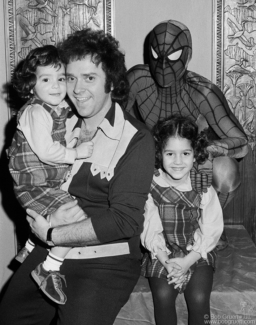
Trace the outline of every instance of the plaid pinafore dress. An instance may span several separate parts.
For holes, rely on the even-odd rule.
[[[15,192],[16,196],[22,207],[26,208],[28,207],[43,215],[48,211],[48,214],[54,212],[59,205],[72,201],[68,192],[58,190],[63,182],[71,167],[67,164],[63,164],[49,165],[42,162],[32,150],[23,133],[17,129],[8,152],[9,160],[9,169],[14,181]],[[53,125],[51,134],[53,141],[57,141],[66,147],[65,132],[66,134],[66,127],[65,123],[70,110],[69,106],[65,103],[60,116],[48,105],[39,99],[33,98],[28,101],[21,109],[18,114],[17,119],[18,120],[25,109],[30,105],[41,105],[51,116],[53,120]],[[33,203],[37,200],[37,204]]]
[[[169,256],[169,258],[183,256],[189,253],[186,248],[189,245],[193,245],[193,237],[195,230],[199,228],[198,221],[200,217],[200,209],[201,195],[193,190],[186,192],[182,192],[173,187],[162,187],[153,180],[151,186],[150,192],[153,198],[155,204],[158,208],[164,231],[163,232],[167,246],[172,253]],[[167,271],[158,259],[152,259],[150,253],[146,252],[143,257],[142,262],[141,274],[146,277],[157,277],[166,279]],[[207,260],[200,258],[192,267],[192,269],[205,265],[210,265],[215,269],[216,251],[215,249],[207,254]],[[155,171],[155,176],[159,176],[159,172]]]

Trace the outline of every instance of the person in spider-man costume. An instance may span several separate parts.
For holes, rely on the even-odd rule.
[[[218,87],[209,80],[194,72],[186,70],[192,55],[192,41],[189,29],[183,24],[174,20],[168,20],[158,24],[149,34],[149,64],[137,65],[128,70],[128,78],[130,86],[130,94],[125,109],[138,118],[144,121],[149,128],[153,127],[158,120],[173,114],[179,114],[192,118],[198,125],[200,130],[208,127],[211,141],[208,147],[209,159],[204,165],[197,166],[191,176],[193,186],[198,192],[205,191],[212,183],[218,193],[222,208],[226,206],[234,196],[240,184],[240,180],[238,164],[235,158],[242,158],[248,153],[247,137],[238,121],[230,109],[224,95]]]

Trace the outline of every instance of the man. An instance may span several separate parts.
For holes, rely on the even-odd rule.
[[[128,299],[138,279],[140,272],[140,235],[143,225],[144,206],[152,178],[154,166],[154,143],[149,131],[139,122],[123,111],[117,103],[125,100],[128,92],[124,55],[118,50],[118,43],[111,35],[106,35],[101,31],[86,29],[69,36],[60,46],[61,56],[66,64],[67,84],[67,92],[76,109],[77,115],[83,120],[78,144],[84,141],[94,141],[94,150],[92,156],[87,159],[76,161],[69,177],[63,188],[76,197],[78,201],[64,204],[46,219],[32,211],[27,211],[33,218],[27,217],[32,230],[42,240],[21,266],[14,276],[0,305],[0,324],[25,325],[29,324],[48,325],[56,315],[57,324],[66,325],[74,324],[79,325],[109,325],[113,323],[119,311]],[[60,272],[65,275],[67,286],[63,288],[67,296],[67,304],[56,306],[46,300],[29,275],[32,269],[45,258],[47,251],[43,242],[51,246],[70,246],[75,247],[68,253]],[[70,224],[83,216],[84,220]]]

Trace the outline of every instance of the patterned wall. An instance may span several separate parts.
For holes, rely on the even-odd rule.
[[[239,163],[242,183],[236,198],[224,211],[226,217],[227,223],[235,224],[239,223],[244,225],[255,242],[256,242],[256,169],[256,149],[255,145],[256,141],[256,5],[254,0],[215,0],[215,59],[214,63],[215,75],[215,83],[222,89],[227,99],[230,108],[241,124],[248,137],[249,143],[249,154]]]

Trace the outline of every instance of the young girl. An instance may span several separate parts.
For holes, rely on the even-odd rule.
[[[61,61],[56,47],[48,45],[32,50],[21,64],[16,69],[12,84],[22,98],[30,98],[18,113],[18,125],[9,152],[9,169],[14,181],[15,194],[20,203],[25,209],[30,208],[45,216],[51,214],[62,204],[75,200],[67,193],[59,189],[68,174],[70,166],[77,159],[90,157],[93,150],[93,142],[82,143],[74,149],[80,129],[74,125],[74,131],[66,132],[65,120],[73,115],[65,99],[66,93],[65,67]],[[55,302],[62,304],[66,303],[66,297],[62,289],[62,284],[65,278],[58,272],[63,261],[70,248],[58,247],[52,247],[45,261],[32,271],[32,276],[46,295]],[[23,248],[15,258],[22,263],[35,246],[30,237]],[[47,206],[47,210],[43,207]]]
[[[195,123],[185,117],[179,116],[172,116],[157,123],[154,129],[154,134],[156,145],[156,170],[153,179],[148,200],[146,204],[144,229],[141,236],[142,244],[149,251],[143,256],[142,269],[142,274],[148,278],[153,296],[156,325],[177,325],[177,318],[175,306],[175,301],[179,292],[184,292],[188,308],[189,320],[189,325],[205,325],[205,319],[210,320],[210,296],[212,287],[216,253],[214,249],[223,231],[223,219],[222,210],[215,190],[211,186],[207,193],[199,194],[192,190],[190,178],[190,171],[195,161],[201,163],[209,157],[206,148],[208,144],[206,136],[202,131],[198,137],[198,129]]]

